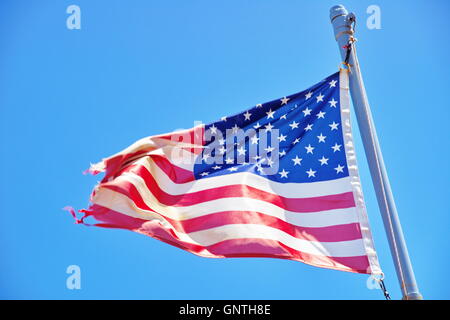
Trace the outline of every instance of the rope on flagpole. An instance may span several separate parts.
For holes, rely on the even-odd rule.
[[[384,282],[384,273],[382,273],[378,275],[372,274],[370,278],[372,278],[379,286],[382,291],[384,296],[386,300],[391,300],[390,294],[389,293]]]
[[[384,279],[380,279],[379,282],[380,287],[383,292],[384,295],[386,300],[391,300],[391,298],[389,292],[388,292],[383,280]]]
[[[353,25],[347,44],[343,46],[343,49],[346,49],[346,53],[344,61],[342,63],[346,66],[349,71],[350,73],[351,71],[351,67],[349,63],[350,55],[352,48],[353,43],[357,41],[357,40],[353,35],[355,31],[356,27],[356,17],[355,15],[351,15],[349,18],[349,19]]]

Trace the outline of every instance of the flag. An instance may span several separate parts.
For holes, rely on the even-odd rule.
[[[320,267],[360,273],[381,274],[369,226],[357,165],[351,128],[347,70],[341,70],[303,91],[265,103],[258,104],[236,115],[223,117],[217,121],[206,125],[200,124],[189,129],[143,138],[122,151],[92,166],[89,171],[94,174],[105,172],[104,177],[92,193],[90,206],[78,222],[86,224],[85,219],[91,216],[99,227],[128,229],[157,239],[203,257],[265,257],[289,259]]]

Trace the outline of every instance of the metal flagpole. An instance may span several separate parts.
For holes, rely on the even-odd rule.
[[[353,34],[354,34],[353,25],[355,21],[355,17],[353,13],[349,13],[342,5],[334,6],[330,9],[330,17],[334,30],[335,37],[339,47],[342,59],[349,69],[349,87],[356,116],[371,174],[378,202],[387,236],[397,275],[403,295],[403,299],[410,300],[421,300],[422,296],[419,291],[415,278],[403,234],[385,167],[370,109],[355,49]]]

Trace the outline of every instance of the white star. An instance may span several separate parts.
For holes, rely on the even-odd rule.
[[[254,144],[258,144],[258,142],[260,138],[259,139],[256,135],[251,138],[251,143]]]
[[[336,174],[341,173],[339,172],[343,173],[344,171],[342,170],[346,167],[340,165],[339,163],[338,166],[339,167],[333,168],[336,170]]]
[[[317,119],[322,118],[323,119],[326,113],[327,112],[320,111],[317,115],[316,113]]]
[[[257,163],[255,166],[257,167],[257,171],[261,173],[263,173],[264,169],[262,167],[260,163]]]
[[[257,103],[256,108],[262,108],[262,104],[258,104]]]
[[[338,145],[336,142],[335,145],[331,147],[333,150],[333,152],[340,151],[342,151],[340,149],[342,145]]]
[[[297,165],[301,165],[302,158],[299,158],[296,154],[296,157],[290,160],[294,161],[294,166]]]
[[[320,140],[318,142],[320,143],[321,142],[325,143],[326,136],[323,136],[322,133],[318,136],[316,137]]]
[[[278,138],[279,142],[286,141],[286,137],[288,136],[281,134]]]
[[[215,169],[214,170],[222,169],[220,168],[222,167],[217,165],[211,168]]]
[[[243,114],[245,119],[246,120],[250,120],[251,113],[248,112],[250,111],[245,111],[247,112]]]
[[[270,131],[275,127],[273,126],[272,126],[269,122],[265,127],[266,131]]]
[[[279,173],[281,176],[281,178],[288,178],[288,175],[289,171],[285,171],[284,169],[280,172]]]
[[[307,155],[309,153],[313,154],[313,150],[316,148],[312,147],[310,144],[304,148],[307,150]]]
[[[221,148],[219,148],[219,153],[222,155],[225,153],[226,149],[224,146],[221,146]]]
[[[317,160],[320,161],[322,167],[323,164],[324,165],[328,165],[328,162],[329,158],[325,158],[324,156],[320,159]]]
[[[256,129],[257,129],[261,127],[262,126],[258,123],[260,122],[257,122],[256,125],[252,126]]]
[[[237,148],[238,154],[239,155],[245,155],[246,151],[244,147],[242,145],[238,150]]]
[[[233,164],[234,162],[234,160],[228,157],[225,161],[227,165],[228,164]]]
[[[232,133],[237,133],[240,128],[239,129],[239,125],[238,127],[236,123],[231,129],[232,129]]]
[[[280,152],[279,153],[279,157],[282,157],[286,155],[286,151],[284,150]]]
[[[199,175],[204,176],[206,176],[210,173],[206,172],[203,172]]]
[[[225,139],[221,138],[220,140],[219,138],[219,143],[220,145],[224,145],[225,143]]]
[[[309,178],[311,177],[315,177],[315,173],[318,171],[313,171],[311,167],[308,171],[305,172],[307,173]]]
[[[257,155],[252,158],[256,161],[262,157],[258,155]]]
[[[324,95],[323,96],[320,92],[319,96],[316,97],[317,101],[317,103],[321,101],[323,101]]]
[[[236,167],[232,167],[227,169],[231,172],[237,171],[239,169]]]
[[[287,114],[285,114],[281,116],[280,119],[285,119],[286,121],[286,118]]]
[[[215,127],[214,123],[209,129],[211,134],[216,134],[217,132],[217,127]]]
[[[330,127],[332,131],[334,130],[338,130],[338,125],[340,124],[333,121],[333,123],[328,125],[330,126]]]
[[[296,128],[298,128],[299,122],[298,124],[295,120],[290,124],[288,125],[290,126],[292,130]]]
[[[305,128],[305,129],[303,130],[308,131],[312,130],[313,124],[308,124]]]
[[[281,99],[281,105],[287,104],[287,103],[290,99],[291,98],[287,98],[285,97]]]
[[[336,87],[336,85],[337,81],[335,80],[331,80],[333,81],[329,82],[330,88],[332,87]]]
[[[302,111],[304,113],[304,117],[306,117],[306,116],[311,114],[312,109],[310,109],[307,107],[306,109]]]
[[[296,138],[292,143],[294,145],[300,142],[300,138]]]
[[[313,93],[311,92],[309,92],[306,94],[305,95],[306,101],[307,99],[308,101],[309,97],[310,99]]]
[[[264,150],[268,153],[273,152],[271,151],[275,150],[275,148],[268,146],[270,147],[266,147]]]
[[[271,168],[273,165],[274,161],[272,159],[268,158],[267,159],[267,163]]]
[[[227,117],[225,116],[220,118],[222,119],[221,120],[225,122],[227,121]]]
[[[334,100],[334,98],[331,99],[333,100],[331,100],[327,103],[330,103],[331,107],[337,108],[336,107],[336,105],[338,101]]]
[[[205,154],[207,153],[203,154],[202,160],[205,161],[210,157],[210,154]]]
[[[266,112],[267,116],[267,119],[274,118],[274,113],[276,112],[271,110],[273,109],[269,109],[269,110],[270,111]]]

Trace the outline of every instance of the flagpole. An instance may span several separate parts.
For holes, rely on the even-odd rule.
[[[346,9],[340,5],[330,8],[330,18],[343,61],[347,60],[347,66],[350,70],[349,77],[349,87],[356,116],[371,174],[377,198],[394,263],[404,300],[421,300],[422,296],[419,291],[415,278],[402,230],[380,148],[367,97],[358,61],[354,44],[352,43],[354,34],[353,25],[355,18],[354,13],[348,13]]]

